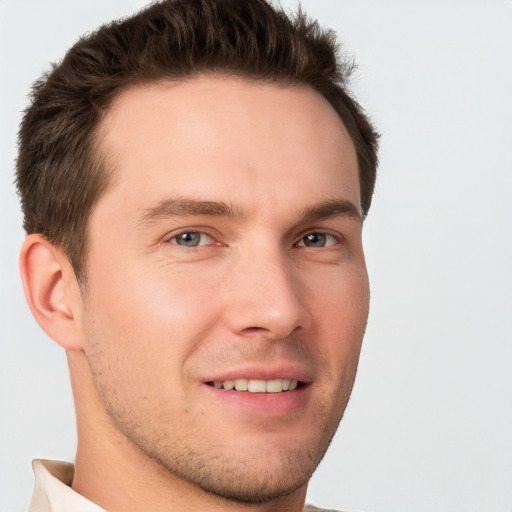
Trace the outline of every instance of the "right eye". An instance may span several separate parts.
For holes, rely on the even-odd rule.
[[[170,243],[184,247],[193,248],[202,246],[207,245],[213,242],[213,240],[210,236],[206,234],[201,232],[190,231],[186,231],[176,235],[169,239]]]

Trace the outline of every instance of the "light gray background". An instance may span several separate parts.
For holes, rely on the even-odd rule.
[[[375,198],[364,232],[372,292],[371,313],[356,386],[339,433],[310,486],[309,501],[334,508],[377,512],[512,511],[512,217],[509,204],[512,198],[512,72],[512,1],[388,1],[302,0],[306,11],[338,31],[347,51],[355,55],[360,67],[352,87],[383,133],[380,156],[381,163]],[[23,238],[18,200],[12,185],[17,126],[31,82],[82,33],[145,4],[144,0],[90,0],[86,1],[0,0],[0,273],[1,285],[0,308],[0,512],[20,512],[27,509],[33,483],[29,461],[35,457],[73,460],[75,443],[74,418],[64,353],[40,331],[24,303],[17,268],[17,250]]]

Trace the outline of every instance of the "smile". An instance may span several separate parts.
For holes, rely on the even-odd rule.
[[[277,379],[267,380],[247,379],[243,378],[239,379],[220,381],[211,381],[206,383],[218,389],[242,391],[253,393],[278,393],[286,391],[292,391],[302,384],[296,380],[286,379]]]

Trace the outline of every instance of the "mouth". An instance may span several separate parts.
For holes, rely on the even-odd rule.
[[[268,418],[293,418],[301,410],[305,410],[311,398],[313,380],[303,371],[297,368],[291,368],[278,370],[269,368],[254,367],[249,370],[233,370],[224,375],[211,376],[203,381],[204,388],[208,393],[208,400],[212,400],[216,403],[223,403],[228,407],[243,414],[245,418],[249,417]]]
[[[218,389],[222,389],[228,391],[236,391],[252,393],[280,393],[287,392],[299,389],[305,385],[303,382],[296,380],[281,378],[266,380],[239,378],[234,380],[214,381],[205,382],[207,385]]]

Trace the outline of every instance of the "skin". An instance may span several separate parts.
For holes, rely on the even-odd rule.
[[[86,289],[81,293],[63,254],[36,235],[30,235],[22,251],[22,270],[30,306],[47,332],[67,349],[76,407],[79,440],[73,488],[111,512],[220,510],[302,511],[308,480],[326,450],[342,416],[352,388],[368,312],[369,290],[361,239],[360,195],[357,161],[353,145],[339,117],[325,99],[308,88],[256,83],[233,77],[205,76],[178,83],[154,83],[135,87],[119,96],[100,127],[101,150],[113,164],[113,181],[94,207],[90,218]],[[295,391],[260,395],[214,389],[209,382],[235,376],[270,379],[290,376],[302,382]],[[31,298],[39,273],[43,299]]]

